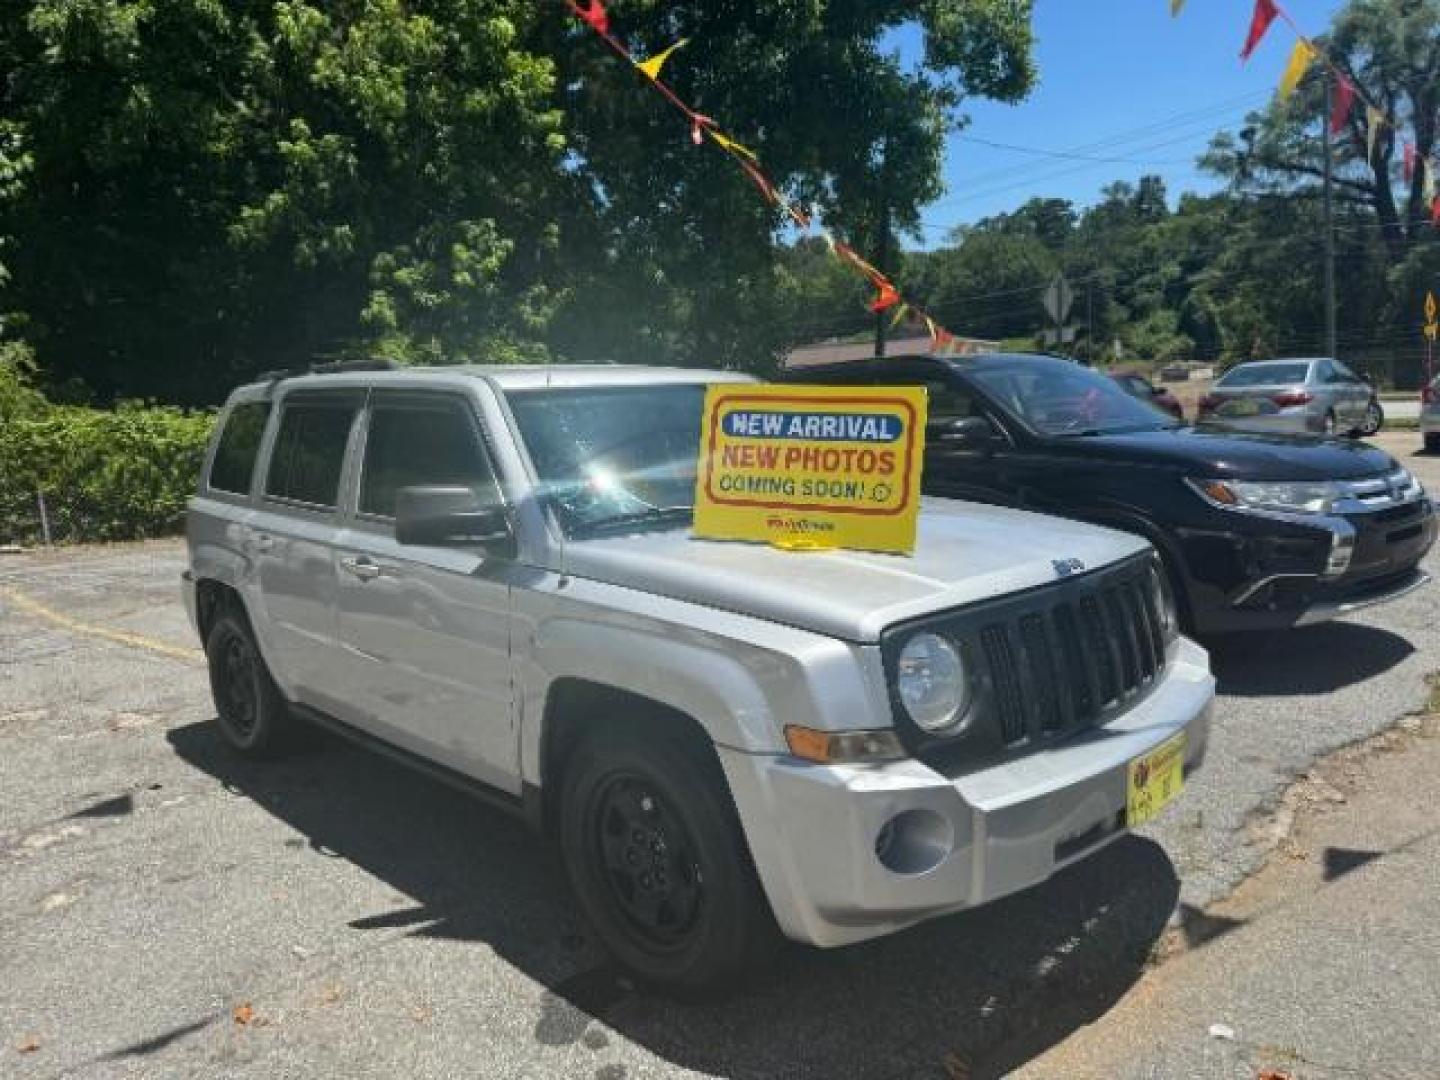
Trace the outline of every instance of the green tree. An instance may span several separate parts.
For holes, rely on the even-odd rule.
[[[181,401],[213,401],[240,376],[324,356],[387,354],[404,360],[515,359],[544,356],[765,366],[785,339],[786,276],[774,243],[780,221],[714,147],[694,148],[676,114],[558,3],[465,0],[38,0],[0,11],[0,269],[0,307],[6,332],[30,341],[49,383],[82,378],[99,396],[150,395]],[[778,182],[863,246],[886,220],[899,233],[916,226],[919,206],[936,195],[943,139],[973,95],[1017,100],[1031,85],[1029,0],[886,0],[876,3],[714,5],[615,0],[611,21],[637,54],[688,36],[691,43],[666,72],[683,95],[761,153]],[[925,35],[922,62],[908,67],[884,46],[887,33],[917,23]]]

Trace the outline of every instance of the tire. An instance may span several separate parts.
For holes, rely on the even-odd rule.
[[[207,638],[205,649],[218,730],[225,743],[239,754],[254,758],[276,757],[291,745],[295,727],[288,707],[261,656],[247,621],[230,607],[218,614]]]
[[[1428,433],[1424,435],[1424,448],[1427,453],[1440,453],[1440,433]]]
[[[698,748],[681,739],[657,734],[647,728],[642,736],[627,732],[618,738],[588,739],[574,750],[564,774],[558,828],[561,857],[577,901],[599,937],[619,963],[641,980],[683,993],[715,992],[734,983],[779,941],[778,929],[762,892],[724,778],[708,747]]]
[[[1372,437],[1380,431],[1384,422],[1384,414],[1383,409],[1379,402],[1373,400],[1367,405],[1364,418],[1356,433],[1357,437],[1367,438]]]

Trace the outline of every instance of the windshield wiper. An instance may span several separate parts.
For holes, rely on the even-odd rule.
[[[596,521],[584,523],[581,529],[587,533],[599,532],[629,525],[658,523],[683,517],[688,518],[693,515],[693,505],[676,505],[674,506],[655,506],[613,515]]]

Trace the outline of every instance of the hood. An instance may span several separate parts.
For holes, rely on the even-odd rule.
[[[923,499],[914,554],[907,556],[849,551],[787,552],[761,544],[696,540],[686,528],[567,542],[565,560],[567,573],[860,642],[876,642],[883,630],[894,623],[1057,581],[1056,561],[1077,559],[1090,571],[1147,548],[1144,539],[1099,527],[1015,510],[953,501]]]
[[[1359,479],[1385,473],[1400,467],[1389,454],[1361,442],[1316,436],[1241,432],[1201,427],[1181,428],[1056,440],[1066,453],[1089,459],[1110,459],[1119,463],[1171,466],[1197,477],[1266,481]]]

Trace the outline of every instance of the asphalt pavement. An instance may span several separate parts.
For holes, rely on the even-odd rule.
[[[628,986],[587,938],[548,853],[519,823],[359,749],[324,739],[296,758],[265,767],[231,757],[214,736],[204,666],[176,596],[184,549],[170,542],[0,557],[0,1076],[25,1077],[583,1077],[597,1080],[704,1075],[727,1077],[961,1077],[1001,1075],[1028,1063],[1047,1076],[1044,1054],[1126,1004],[1172,920],[1199,937],[1209,907],[1264,862],[1277,839],[1269,821],[1289,783],[1323,754],[1383,730],[1420,705],[1440,651],[1440,592],[1434,587],[1342,623],[1228,643],[1213,654],[1220,685],[1209,760],[1178,805],[1143,835],[1126,838],[1042,886],[1007,901],[838,952],[788,948],[742,992],[721,1001],[678,1003]],[[1418,436],[1382,439],[1440,490],[1439,459],[1409,456]]]

